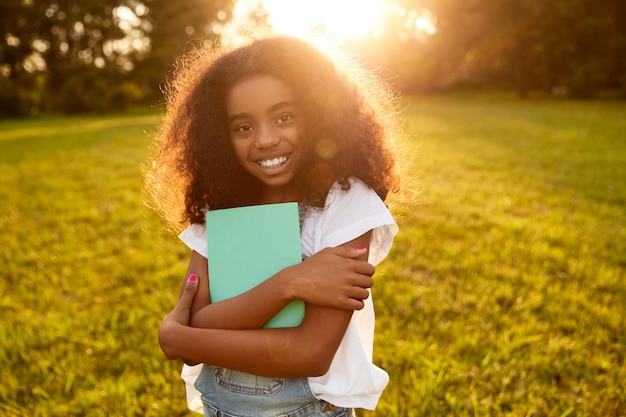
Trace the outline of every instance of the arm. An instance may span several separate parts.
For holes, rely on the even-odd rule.
[[[183,308],[188,297],[187,284],[180,302],[173,311],[164,321],[159,331],[159,339],[162,348],[168,358],[173,359],[182,357],[195,362],[202,362],[263,376],[313,376],[325,374],[342,339],[353,311],[307,304],[305,318],[299,327],[283,329],[254,329],[250,330],[204,329],[188,327],[183,320],[177,320],[174,312]],[[343,246],[362,247],[369,247],[371,231]],[[360,265],[367,257],[366,251],[362,251],[358,259],[343,258],[343,264]]]
[[[294,300],[303,300],[307,303],[348,310],[361,309],[364,304],[363,300],[369,296],[368,288],[373,284],[372,276],[374,268],[362,259],[366,254],[365,246],[361,249],[345,246],[337,248],[328,248],[314,255],[300,264],[284,269],[251,290],[236,297],[213,304],[210,301],[206,259],[194,251],[186,276],[193,274],[197,275],[199,280],[199,288],[191,308],[191,327],[239,330],[261,328],[287,304]],[[358,260],[350,263],[350,259]]]
[[[249,291],[233,298],[214,303],[210,302],[209,280],[207,270],[207,260],[201,255],[193,251],[189,267],[186,276],[197,275],[199,286],[190,309],[191,315],[189,325],[193,327],[239,330],[260,328],[283,308],[292,298],[289,288],[289,280],[282,271]]]

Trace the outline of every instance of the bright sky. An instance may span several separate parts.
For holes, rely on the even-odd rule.
[[[277,31],[292,34],[300,34],[311,28],[321,27],[332,34],[339,37],[356,37],[363,38],[375,29],[381,18],[385,13],[386,0],[320,0],[310,1],[264,0],[264,5],[269,14],[269,22]]]
[[[417,36],[432,35],[435,31],[434,23],[430,14],[423,10],[406,10],[391,0],[246,0],[238,0],[235,9],[235,27],[238,17],[243,20],[247,13],[262,4],[264,9],[269,13],[268,21],[276,32],[297,35],[304,35],[313,29],[323,29],[334,36],[348,38],[364,38],[370,35],[375,37],[381,34],[383,20],[387,17],[394,14],[405,19],[405,31],[410,32]]]

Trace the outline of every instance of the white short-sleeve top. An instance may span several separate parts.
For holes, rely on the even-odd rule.
[[[305,216],[301,234],[301,242],[303,257],[308,257],[328,247],[335,247],[350,241],[372,230],[368,262],[374,266],[380,263],[389,253],[398,228],[387,207],[377,194],[359,179],[350,178],[350,190],[343,191],[337,182],[329,190],[324,209],[309,208]],[[315,396],[337,406],[345,407],[374,409],[389,379],[387,372],[373,364],[372,357],[375,315],[371,295],[366,301],[363,309],[355,311],[329,369],[324,376],[308,378],[310,388]],[[180,239],[192,249],[207,257],[207,245],[205,236],[204,225],[192,224],[179,235]],[[182,375],[187,384],[187,398],[190,409],[201,411],[202,406],[193,389],[193,383],[201,365],[190,367],[185,365]]]

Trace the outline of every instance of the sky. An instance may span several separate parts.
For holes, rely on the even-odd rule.
[[[276,32],[293,35],[304,35],[313,30],[322,30],[335,37],[344,38],[364,38],[368,36],[376,37],[381,34],[385,17],[392,15],[400,16],[405,22],[405,29],[413,32],[417,35],[427,35],[435,33],[435,25],[432,16],[426,10],[406,10],[398,5],[392,0],[302,0],[298,1],[288,0],[238,0],[235,9],[235,19],[230,28],[231,34],[238,27],[245,24],[249,12],[259,7],[263,7],[268,13],[268,21]]]

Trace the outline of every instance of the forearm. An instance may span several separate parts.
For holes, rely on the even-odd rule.
[[[188,361],[205,363],[262,376],[301,377],[323,375],[331,363],[351,315],[349,311],[312,307],[301,326],[295,328],[246,330],[202,329],[179,326],[173,327],[160,336],[162,347],[170,359],[184,358]],[[334,325],[324,327],[318,325],[319,320],[332,317]]]
[[[295,367],[304,362],[300,359],[306,353],[295,349],[286,349],[288,343],[278,344],[279,341],[288,341],[290,337],[280,337],[286,332],[273,329],[252,330],[203,329],[184,327],[179,327],[175,337],[182,339],[193,341],[193,343],[178,343],[177,348],[177,356],[183,357],[188,361],[223,367],[262,376],[278,376],[282,377],[299,376],[307,376],[308,372]],[[229,343],[224,343],[225,339]]]
[[[197,274],[201,283],[192,308],[191,326],[202,328],[227,329],[256,329],[262,327],[292,300],[299,300],[312,304],[340,309],[353,310],[362,308],[364,304],[362,300],[369,296],[368,288],[373,284],[372,276],[375,268],[367,263],[367,250],[354,248],[367,248],[371,233],[370,231],[342,248],[326,249],[314,255],[303,262],[284,269],[249,291],[236,297],[213,304],[209,304],[209,289],[206,259],[194,252],[187,274]]]
[[[229,329],[234,330],[257,329],[262,327],[290,302],[297,298],[292,283],[294,278],[289,267],[250,290],[238,296],[202,307],[192,316],[190,324],[193,327],[208,329]]]

